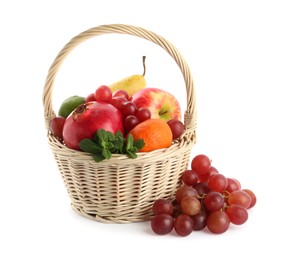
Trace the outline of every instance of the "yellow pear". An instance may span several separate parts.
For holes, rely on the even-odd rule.
[[[111,87],[112,92],[114,92],[118,90],[124,90],[128,93],[129,97],[136,93],[138,91],[146,87],[146,82],[145,77],[144,79],[146,69],[145,64],[145,56],[143,56],[143,66],[144,70],[142,75],[135,74],[131,76],[124,78],[114,83],[109,85],[110,89]]]

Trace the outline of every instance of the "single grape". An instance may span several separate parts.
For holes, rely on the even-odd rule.
[[[232,224],[240,225],[244,223],[248,220],[248,212],[246,208],[240,205],[235,204],[231,204],[233,205],[228,206],[226,210],[226,214],[227,214]]]
[[[200,175],[199,176],[199,181],[202,182],[207,182],[210,176],[216,174],[218,174],[219,173],[217,169],[215,167],[211,166],[208,172],[204,174]]]
[[[221,193],[214,191],[210,191],[206,196],[204,200],[204,203],[206,207],[210,212],[220,210],[223,206],[225,201],[223,195]]]
[[[61,141],[63,140],[63,129],[65,122],[66,119],[64,117],[60,116],[55,116],[57,117],[52,118],[50,122],[50,130],[53,135],[58,139]]]
[[[167,123],[169,126],[172,132],[173,136],[173,140],[175,140],[179,138],[184,132],[185,131],[185,127],[183,123],[180,120],[176,119],[172,119],[168,121],[167,122]]]
[[[96,101],[104,102],[109,103],[111,103],[112,97],[112,90],[107,86],[103,85],[99,87],[98,87],[95,92],[95,97]]]
[[[119,110],[121,111],[122,107],[122,106],[126,101],[127,103],[127,99],[125,97],[121,96],[115,96],[117,97],[112,97],[111,104]]]
[[[226,189],[226,191],[230,193],[236,190],[240,190],[241,189],[241,185],[239,181],[234,178],[227,178],[228,183]]]
[[[198,183],[199,179],[199,175],[195,172],[197,171],[191,170],[185,170],[182,174],[182,180],[186,185],[190,186],[195,184]]]
[[[206,174],[209,170],[211,166],[211,160],[205,155],[201,154],[194,157],[191,163],[191,168],[197,172],[200,175]]]
[[[185,185],[183,185],[177,189],[176,193],[175,194],[175,198],[177,202],[181,203],[182,199],[187,196],[190,196],[198,198],[199,197],[198,194],[197,190],[190,186],[188,186],[184,184]]]
[[[159,199],[155,201],[154,201],[152,209],[153,209],[153,211],[154,215],[163,214],[167,214],[172,215],[173,213],[173,204],[171,200],[167,199]]]
[[[115,90],[117,91],[113,92],[112,97],[124,97],[127,101],[129,99],[129,95],[128,95],[127,91],[121,89],[119,90]]]
[[[201,202],[195,197],[189,196],[187,196],[183,198],[181,202],[181,206],[182,212],[188,215],[192,216],[198,214],[201,210]]]
[[[243,189],[241,190],[249,194],[251,199],[251,202],[249,207],[247,208],[251,208],[254,207],[255,203],[256,205],[257,199],[254,193],[254,192],[249,189]]]
[[[173,213],[172,215],[175,219],[179,214],[183,213],[182,212],[181,208],[180,203],[178,203],[175,199],[173,202]]]
[[[124,120],[124,126],[127,131],[129,131],[135,127],[135,126],[139,124],[139,120],[135,117],[137,116],[132,115],[128,115]]]
[[[174,228],[177,234],[181,236],[187,236],[192,233],[194,224],[192,219],[190,216],[183,214],[179,214],[175,219],[174,224]]]
[[[210,213],[207,219],[207,227],[209,231],[215,234],[219,234],[223,233],[227,231],[230,225],[230,220],[226,213],[224,211],[220,210],[219,211],[215,211]]]
[[[96,101],[95,94],[96,93],[93,93],[89,94],[86,98],[85,103],[91,102],[92,101]]]
[[[165,214],[158,214],[160,215],[155,215],[151,220],[151,227],[153,231],[157,234],[162,235],[164,235],[171,232],[174,227],[174,219],[171,215]]]
[[[196,190],[200,197],[206,194],[210,191],[210,187],[209,189],[207,182],[199,182],[195,184],[192,187]]]
[[[220,174],[213,174],[215,175],[211,175],[208,181],[208,186],[211,190],[219,192],[223,192],[226,188],[228,184],[227,178],[224,175]]]
[[[193,216],[191,216],[192,219],[194,223],[193,229],[196,230],[201,230],[205,228],[206,226],[207,218],[207,214],[205,210],[201,210],[199,213]]]
[[[246,192],[241,190],[237,190],[235,191],[234,191],[228,195],[227,201],[229,205],[236,204],[240,205],[246,208],[247,209],[249,208],[251,203],[251,199],[250,195]]]
[[[124,102],[121,108],[121,111],[124,117],[127,117],[129,115],[134,115],[137,109],[136,105],[132,102],[130,101],[126,101],[128,102]]]
[[[146,120],[151,118],[151,113],[149,109],[147,108],[140,108],[136,110],[135,115],[141,123],[142,122]]]

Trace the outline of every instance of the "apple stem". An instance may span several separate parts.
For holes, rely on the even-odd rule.
[[[163,115],[167,113],[167,109],[166,111],[158,113],[160,114],[158,115]]]
[[[146,67],[145,62],[146,56],[142,56],[143,66],[143,72],[142,76],[145,76],[146,71]]]

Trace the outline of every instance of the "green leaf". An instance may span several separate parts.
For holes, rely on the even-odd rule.
[[[132,135],[133,134],[129,134],[127,140],[126,147],[126,151],[131,150],[133,146],[134,139]]]
[[[107,147],[108,141],[108,136],[105,130],[103,129],[99,129],[96,133],[95,143],[96,141],[99,144],[103,147]]]
[[[92,140],[90,139],[84,139],[80,142],[80,146],[81,150],[92,154],[93,158],[96,162],[100,162],[106,159],[110,159],[113,153],[127,154],[129,158],[137,158],[137,153],[144,145],[144,140],[142,139],[135,140],[131,134],[128,135],[127,140],[123,135],[121,131],[117,131],[115,135],[111,132],[103,129],[99,129],[94,136]]]
[[[138,140],[134,140],[133,145],[133,146],[137,148],[137,152],[138,151],[144,147],[145,143],[143,139],[136,139]]]
[[[101,153],[102,149],[102,148],[91,140],[91,139],[86,138],[84,139],[80,142],[80,149],[85,152],[87,152],[93,154],[97,153]]]
[[[115,137],[117,138],[115,139],[119,138],[123,138],[124,140],[124,137],[121,131],[119,129],[116,133]]]
[[[113,151],[117,152],[118,153],[121,149],[123,146],[123,141],[115,139],[112,143],[113,145]]]
[[[112,132],[108,131],[106,131],[107,138],[108,142],[111,142],[115,140],[115,136]]]
[[[106,159],[110,159],[112,155],[108,148],[103,148],[102,151],[102,156]]]
[[[137,154],[134,152],[128,151],[128,153],[127,153],[129,157],[133,159],[137,158]]]
[[[103,154],[98,153],[100,154],[93,154],[92,156],[93,158],[97,163],[103,161],[105,158],[101,155]]]

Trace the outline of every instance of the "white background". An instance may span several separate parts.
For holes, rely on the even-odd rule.
[[[14,1],[0,2],[0,27],[1,31],[0,52],[1,120],[0,132],[2,149],[0,179],[0,259],[95,259],[99,258],[138,259],[167,259],[180,258],[191,259],[195,257],[199,259],[253,259],[262,258],[282,259],[280,236],[282,235],[282,125],[283,49],[282,28],[283,20],[281,2],[272,0],[260,1],[165,1],[95,1]],[[77,214],[71,209],[69,199],[47,142],[43,116],[42,93],[47,72],[55,56],[72,37],[89,28],[108,23],[122,23],[140,26],[158,33],[174,44],[188,62],[195,82],[198,117],[198,141],[192,151],[192,156],[201,153],[207,154],[212,160],[215,167],[226,176],[236,178],[242,183],[242,187],[254,190],[259,202],[250,212],[248,221],[243,226],[231,226],[228,232],[220,235],[213,235],[205,231],[195,232],[184,238],[171,234],[164,236],[153,235],[148,222],[129,224],[104,224],[91,221]],[[185,90],[180,72],[169,56],[161,49],[141,40],[114,36],[108,37],[97,37],[77,48],[62,67],[56,82],[53,94],[55,112],[63,99],[74,94],[86,95],[100,84],[107,84],[124,77],[141,71],[141,55],[147,55],[147,85],[172,90],[185,110]]]

